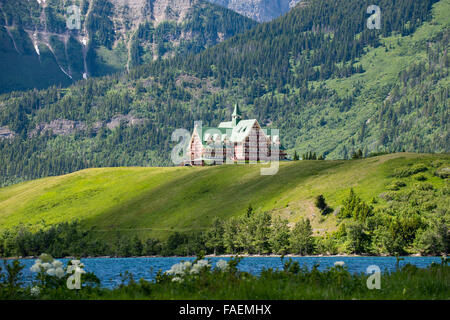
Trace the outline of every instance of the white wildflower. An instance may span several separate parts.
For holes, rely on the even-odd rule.
[[[184,275],[186,268],[187,270],[190,266],[189,267],[184,263],[178,263],[174,265],[173,265],[170,270],[169,269],[166,273],[170,275],[170,274],[175,275]]]
[[[54,276],[56,272],[57,271],[53,268],[49,268],[51,269],[48,269],[46,273],[51,276]]]
[[[56,268],[55,271],[55,276],[59,278],[60,278],[64,277],[65,273],[63,269],[61,268],[63,267],[58,267],[60,268]]]
[[[336,261],[334,264],[334,266],[340,266],[342,267],[346,264],[345,263],[344,261]]]
[[[71,266],[70,264],[67,268],[67,273],[70,274],[75,272],[76,273],[87,273],[82,269],[84,268],[84,264],[79,261],[81,260],[71,260]]]
[[[35,264],[29,269],[33,272],[36,272],[37,273],[41,271],[41,267],[42,265],[41,263],[36,261]]]
[[[174,277],[172,280],[172,282],[178,282],[180,283],[184,280],[182,278],[178,277]]]
[[[191,274],[199,274],[201,270],[201,267],[199,265],[195,264],[190,271]]]
[[[216,263],[216,268],[222,271],[225,271],[228,267],[228,262],[222,259],[220,260]]]
[[[204,260],[200,260],[195,264],[194,264],[190,271],[191,274],[196,274],[200,273],[200,271],[206,267],[210,266],[208,262],[209,261],[202,259]]]
[[[31,295],[36,296],[38,296],[40,293],[40,288],[36,286],[34,286],[30,291]]]
[[[52,268],[52,265],[49,263],[48,262],[41,264],[41,265],[44,270],[48,270],[48,269]]]
[[[62,262],[58,260],[54,260],[52,264],[54,268],[60,268],[64,265],[63,264]]]

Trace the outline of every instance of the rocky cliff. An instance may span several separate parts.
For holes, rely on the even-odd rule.
[[[286,13],[299,2],[302,0],[208,0],[211,2],[228,8],[240,14],[248,17],[252,19],[260,22],[264,22],[272,20]]]
[[[3,71],[0,77],[0,93],[31,88],[43,88],[53,84],[67,85],[79,79],[108,74],[129,69],[134,66],[154,60],[192,51],[196,52],[252,27],[257,23],[230,10],[199,0],[16,0],[0,0],[0,65]]]

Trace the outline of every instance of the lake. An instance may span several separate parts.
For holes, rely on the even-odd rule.
[[[120,274],[126,271],[132,274],[136,281],[141,278],[148,280],[153,280],[159,270],[166,271],[170,269],[172,265],[182,261],[192,261],[196,258],[164,257],[154,257],[150,258],[86,258],[81,260],[85,265],[86,272],[94,272],[100,278],[102,287],[112,288],[121,283],[121,278]],[[396,257],[293,257],[292,259],[299,262],[301,266],[306,265],[310,270],[315,264],[319,265],[318,269],[323,270],[333,266],[336,261],[344,261],[350,272],[355,273],[365,273],[368,266],[372,265],[376,265],[384,272],[394,271],[396,267]],[[245,271],[257,275],[265,268],[282,269],[283,265],[280,258],[276,257],[245,257],[241,261],[238,267],[240,271]],[[428,267],[432,262],[441,263],[441,257],[405,257],[399,264],[402,266],[408,263],[415,265],[420,268]],[[34,274],[29,270],[36,260],[24,259],[19,260],[25,267],[23,271],[23,282],[28,283],[32,281]],[[210,258],[213,266],[221,259],[228,260],[231,258],[214,257]],[[69,259],[58,259],[66,265]]]

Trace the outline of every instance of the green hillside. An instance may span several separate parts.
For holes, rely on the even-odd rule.
[[[77,219],[85,226],[94,226],[106,235],[116,232],[140,235],[146,237],[165,238],[173,232],[204,230],[209,227],[214,217],[225,219],[244,215],[250,203],[256,212],[268,211],[274,216],[281,216],[294,223],[305,217],[309,217],[317,234],[335,230],[337,221],[334,213],[323,217],[313,203],[316,195],[323,194],[329,206],[334,210],[340,207],[352,187],[366,202],[376,197],[375,208],[381,208],[388,203],[378,196],[388,190],[395,180],[394,173],[397,169],[408,168],[419,162],[427,167],[426,182],[439,190],[445,186],[446,180],[434,175],[436,169],[450,166],[450,156],[440,155],[421,155],[409,153],[398,153],[359,160],[339,161],[297,161],[281,163],[278,174],[271,176],[260,176],[261,165],[229,165],[210,167],[142,168],[113,168],[89,169],[62,176],[45,178],[0,189],[0,228],[5,229],[21,223],[39,226],[44,219],[47,225]],[[413,189],[418,182],[414,177],[408,177],[403,191]]]

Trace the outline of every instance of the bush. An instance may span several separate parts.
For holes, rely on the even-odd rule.
[[[386,188],[389,190],[393,191],[398,190],[403,187],[406,186],[406,183],[402,181],[396,180],[397,181],[393,181],[390,185],[389,184]]]
[[[421,184],[417,184],[416,186],[417,190],[426,191],[433,190],[434,188],[432,184],[428,183],[423,183]]]
[[[446,179],[450,177],[450,167],[444,167],[437,169],[434,174],[439,177],[443,179]]]
[[[327,207],[327,205],[325,199],[323,195],[320,195],[316,197],[315,202],[316,207],[320,209],[322,213],[324,212]]]
[[[426,181],[427,179],[427,177],[425,175],[421,174],[417,175],[414,177],[417,181]]]
[[[424,164],[420,163],[418,164],[416,164],[410,167],[403,168],[399,168],[395,170],[394,171],[394,176],[398,178],[403,178],[408,177],[412,175],[420,172],[424,172],[428,170],[428,169]]]

